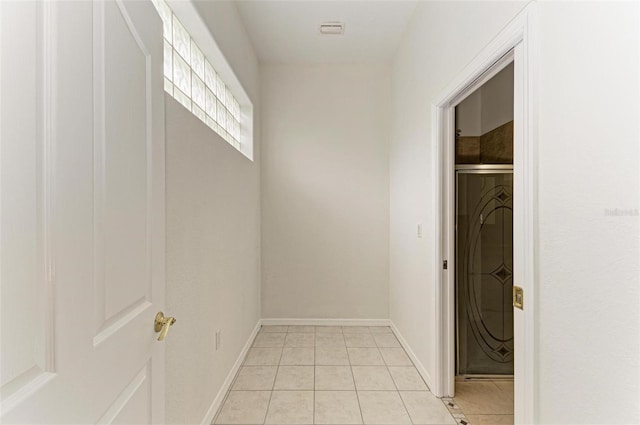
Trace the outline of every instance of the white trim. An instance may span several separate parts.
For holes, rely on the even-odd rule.
[[[3,386],[3,398],[1,402],[1,406],[0,413],[4,416],[6,415],[17,406],[35,394],[41,389],[58,376],[57,373],[48,372],[44,372],[37,366],[33,367]]]
[[[210,425],[216,416],[225,398],[227,393],[230,389],[235,377],[243,363],[246,356],[251,346],[261,327],[262,321],[258,320],[244,347],[239,354],[235,363],[231,369],[224,382],[210,406],[205,416],[202,421],[202,425]]]
[[[54,83],[56,66],[56,57],[54,48],[57,32],[55,9],[51,4],[44,2],[38,6],[40,23],[37,28],[40,53],[38,57],[41,74],[39,78],[38,102],[41,116],[39,122],[39,138],[41,145],[39,174],[42,207],[41,228],[41,249],[43,262],[42,266],[41,315],[40,320],[42,325],[43,347],[38,347],[37,357],[44,360],[39,366],[44,372],[55,373],[56,369],[55,360],[55,301],[54,297],[55,271],[55,257],[53,229],[55,168],[55,134],[56,108],[54,107],[56,92]]]
[[[283,326],[287,325],[292,326],[298,325],[303,326],[369,326],[373,327],[378,326],[391,326],[391,323],[389,319],[313,319],[291,318],[269,318],[267,319],[262,319],[262,325],[278,325]]]
[[[57,34],[55,8],[48,2],[35,4],[36,58],[36,135],[37,209],[36,214],[37,226],[38,272],[37,277],[39,289],[38,304],[40,308],[35,324],[36,330],[33,354],[34,365],[3,385],[0,414],[4,416],[57,377],[55,361],[56,357],[55,308],[54,288],[55,278],[55,258],[53,234],[53,190],[55,174],[54,162],[55,154],[55,114],[54,101],[56,92],[53,82],[55,75],[55,56],[54,47]]]
[[[505,65],[505,57],[513,51],[515,62],[515,102],[514,119],[517,123],[514,129],[514,214],[514,283],[525,289],[525,310],[514,313],[515,357],[514,370],[515,392],[515,423],[535,423],[536,388],[535,369],[535,302],[536,292],[535,288],[537,248],[536,234],[537,206],[536,162],[535,67],[535,54],[533,30],[536,4],[532,2],[502,30],[436,99],[432,107],[433,133],[433,176],[436,187],[433,200],[435,208],[435,230],[434,249],[437,266],[434,273],[436,305],[435,371],[433,392],[438,396],[453,396],[455,382],[454,355],[454,272],[455,268],[454,239],[452,220],[455,213],[453,188],[454,176],[453,127],[453,109],[458,102],[482,84],[491,74]],[[441,262],[448,259],[448,271],[441,270]]]
[[[393,332],[403,348],[418,371],[433,394],[433,381],[430,375],[427,370],[417,356],[413,351],[408,343],[404,338],[398,329],[392,321],[390,321],[390,325]]]

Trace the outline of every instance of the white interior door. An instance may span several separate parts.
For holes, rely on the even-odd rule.
[[[165,277],[164,272],[164,101],[162,73],[162,23],[150,1],[107,1],[87,2],[0,2],[0,51],[1,265],[1,419],[2,423],[160,423],[164,421],[164,349],[153,328],[155,314],[164,308]]]

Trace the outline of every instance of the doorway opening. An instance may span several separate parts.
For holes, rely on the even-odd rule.
[[[455,181],[455,246],[456,376],[466,378],[489,377],[513,377],[514,348],[512,295],[513,289],[513,144],[514,68],[512,62],[455,106]]]
[[[438,233],[434,248],[439,267],[434,268],[434,286],[436,329],[434,393],[445,399],[460,397],[462,388],[474,383],[457,376],[456,351],[456,288],[455,273],[457,269],[455,224],[456,220],[456,157],[455,147],[456,127],[455,107],[508,66],[513,66],[513,163],[490,163],[483,166],[504,168],[512,167],[513,256],[512,279],[518,302],[513,310],[513,382],[495,380],[496,375],[490,374],[491,384],[483,380],[478,382],[506,388],[508,393],[512,394],[513,423],[536,423],[536,278],[537,229],[536,222],[537,209],[536,156],[536,105],[535,34],[531,29],[535,27],[536,5],[532,2],[512,21],[460,72],[433,102],[432,117],[435,141],[433,153],[435,224]],[[491,269],[502,276],[506,271]],[[477,166],[482,164],[459,164]]]
[[[455,210],[453,222],[454,232],[455,331],[455,395],[452,401],[472,422],[514,424],[513,374],[514,370],[514,319],[512,302],[513,282],[513,188],[514,66],[512,61],[454,107],[454,136],[455,182],[454,190]]]

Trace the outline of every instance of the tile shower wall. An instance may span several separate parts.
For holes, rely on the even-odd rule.
[[[513,129],[514,87],[514,69],[513,64],[509,64],[456,106],[456,164],[513,164]]]
[[[456,138],[456,164],[513,164],[513,121],[510,121],[480,136],[461,136]]]

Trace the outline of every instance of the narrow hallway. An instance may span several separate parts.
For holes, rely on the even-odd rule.
[[[604,425],[640,423],[640,0],[83,0],[0,0],[0,425],[74,424],[183,425]]]

